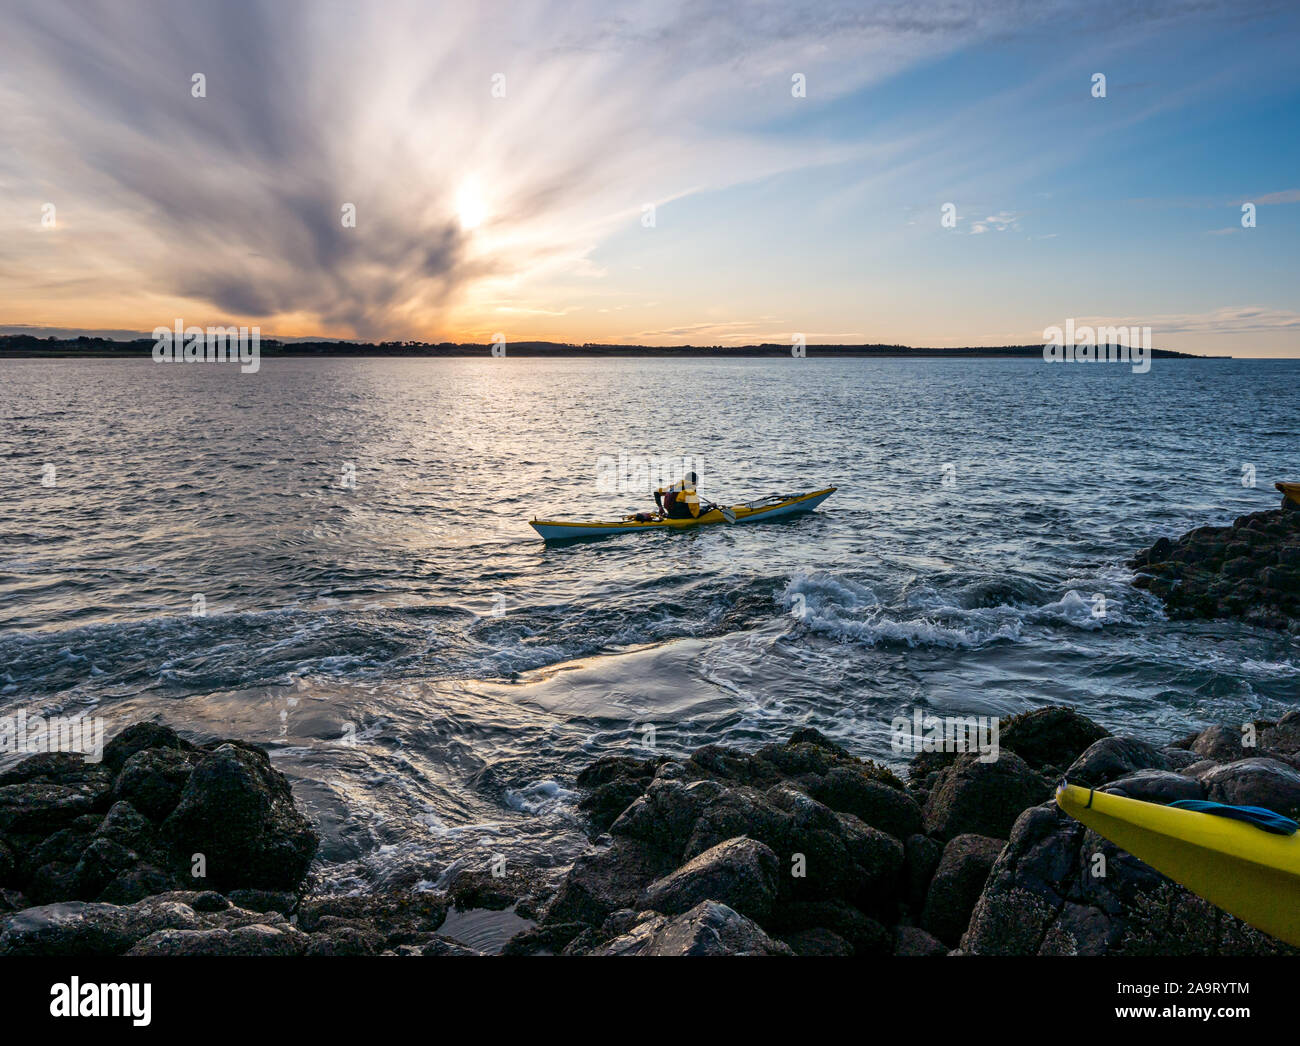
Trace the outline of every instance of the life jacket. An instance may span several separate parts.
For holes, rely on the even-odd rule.
[[[661,488],[656,492],[656,499],[661,501],[665,514],[670,518],[694,518],[700,516],[701,506],[700,500],[694,488],[683,479],[667,487]]]

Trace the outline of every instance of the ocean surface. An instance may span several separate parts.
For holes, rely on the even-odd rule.
[[[1069,702],[1111,729],[1157,740],[1212,722],[1277,715],[1300,703],[1300,648],[1295,639],[1229,622],[1169,622],[1154,599],[1130,586],[1126,558],[1154,539],[1278,504],[1273,480],[1300,477],[1300,361],[1155,361],[1146,375],[1117,364],[1050,365],[1034,360],[502,360],[270,359],[252,376],[230,366],[94,360],[0,361],[0,714],[97,714],[111,731],[153,717],[202,740],[233,736],[264,743],[323,832],[319,880],[325,890],[442,884],[451,871],[500,853],[512,862],[559,867],[584,847],[573,774],[601,753],[645,751],[680,753],[711,741],[753,748],[811,724],[863,755],[895,763],[889,724],[899,714],[1002,714]],[[730,503],[774,492],[839,487],[817,514],[779,522],[544,547],[527,525],[529,517],[609,518],[651,503],[645,489],[608,490],[603,465],[694,456],[704,497]]]

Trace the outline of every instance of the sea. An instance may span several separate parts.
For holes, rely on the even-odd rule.
[[[559,870],[587,846],[574,775],[602,754],[681,755],[709,742],[753,749],[811,725],[859,754],[905,770],[893,723],[899,716],[994,716],[1068,703],[1114,732],[1162,742],[1211,723],[1277,716],[1300,704],[1300,645],[1295,637],[1227,621],[1170,621],[1155,598],[1130,586],[1129,557],[1155,539],[1278,505],[1275,479],[1300,479],[1300,360],[1154,360],[1145,374],[1123,365],[988,359],[822,359],[266,358],[255,374],[230,365],[94,359],[0,361],[0,716],[99,716],[109,735],[138,720],[163,721],[198,742],[236,736],[265,745],[321,833],[317,890],[440,889],[460,870],[502,856],[516,867]],[[607,519],[653,507],[650,486],[689,464],[703,497],[723,504],[835,486],[817,512],[785,521],[544,545],[529,519]]]

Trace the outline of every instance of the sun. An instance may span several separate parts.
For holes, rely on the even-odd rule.
[[[472,230],[481,225],[487,219],[487,206],[476,184],[472,181],[466,181],[461,187],[457,195],[456,206],[458,220],[462,228],[466,230]]]

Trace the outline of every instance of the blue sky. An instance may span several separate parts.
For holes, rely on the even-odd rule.
[[[13,234],[0,242],[0,326],[147,330],[174,322],[247,322],[286,335],[646,342],[858,341],[937,345],[1030,343],[1063,321],[1151,325],[1157,347],[1238,355],[1300,355],[1300,62],[1300,16],[1290,4],[893,4],[524,3],[444,6],[389,0],[358,6],[247,1],[130,4],[11,1],[0,46],[0,208]],[[1257,203],[1257,227],[1240,227],[1244,201]],[[1092,97],[1092,74],[1106,75],[1106,98]],[[207,76],[205,97],[191,97],[194,72]],[[339,208],[356,205],[356,226],[340,225]],[[944,204],[955,205],[956,228],[939,223]],[[791,96],[793,74],[806,77],[806,97]],[[58,222],[40,222],[52,202]]]

